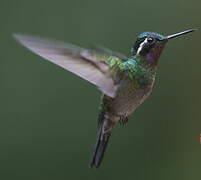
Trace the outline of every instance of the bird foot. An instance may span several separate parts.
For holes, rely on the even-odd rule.
[[[126,125],[128,122],[128,117],[124,116],[120,116],[119,124],[120,123],[122,125]]]

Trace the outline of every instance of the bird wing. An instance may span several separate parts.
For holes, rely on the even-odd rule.
[[[121,53],[113,51],[104,46],[99,45],[95,45],[93,48],[94,50],[102,54],[104,54],[110,56],[116,57],[122,60],[123,61],[125,61],[128,57]]]
[[[71,44],[65,43],[59,41],[44,39],[28,35],[23,35],[15,34],[14,37],[24,46],[33,52],[47,60],[75,74],[97,86],[103,93],[111,97],[115,97],[117,88],[117,85],[115,81],[115,78],[111,70],[112,67],[117,64],[119,64],[123,61],[117,57],[113,57],[105,54],[101,54],[100,52],[92,50],[82,48]]]

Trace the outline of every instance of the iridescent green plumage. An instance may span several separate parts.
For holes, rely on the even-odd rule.
[[[99,127],[97,141],[94,148],[93,158],[90,164],[91,167],[98,167],[102,161],[109,139],[111,135],[111,131],[114,125],[119,122],[126,123],[128,118],[143,101],[148,97],[152,90],[155,79],[159,57],[164,47],[168,40],[181,35],[194,31],[194,29],[167,36],[165,36],[151,32],[147,32],[140,34],[132,48],[132,57],[127,58],[123,55],[111,51],[104,48],[100,48],[97,50],[91,50],[72,45],[67,43],[39,38],[27,35],[15,35],[15,38],[23,45],[40,56],[52,62],[77,75],[95,85],[103,92],[103,95],[101,101],[99,117]]]

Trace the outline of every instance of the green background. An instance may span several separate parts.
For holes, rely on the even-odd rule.
[[[98,106],[101,93],[92,85],[64,70],[42,59],[16,43],[11,34],[15,32],[31,34],[54,38],[87,47],[96,44],[100,44],[117,51],[128,54],[137,34],[146,31],[154,31],[165,34],[169,34],[191,28],[201,28],[201,2],[197,0],[172,0],[164,1],[158,0],[154,1],[146,0],[51,0],[0,0],[0,45],[1,49],[0,56],[0,179],[5,180],[19,179],[24,180],[65,180],[78,180],[82,179],[93,180],[125,179],[148,180],[193,180],[201,179],[201,145],[199,141],[201,126],[201,30],[169,42],[162,55],[158,74],[154,90],[151,96],[134,114],[126,127],[116,126],[105,158],[100,170],[89,169],[88,163],[96,135]]]

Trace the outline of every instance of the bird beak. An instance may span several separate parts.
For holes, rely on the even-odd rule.
[[[185,34],[190,33],[197,30],[198,29],[191,29],[177,33],[166,36],[164,40],[168,40],[174,38]]]

